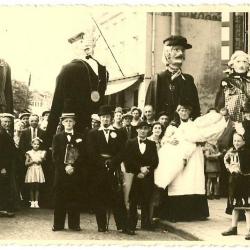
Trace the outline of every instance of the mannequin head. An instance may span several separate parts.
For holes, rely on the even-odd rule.
[[[249,71],[250,62],[250,58],[248,54],[247,54],[243,51],[235,51],[231,57],[230,61],[228,62],[228,66],[235,72],[239,74],[243,74]]]

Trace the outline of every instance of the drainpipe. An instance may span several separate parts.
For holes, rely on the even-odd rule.
[[[171,15],[171,35],[180,35],[180,14],[177,12],[172,12]]]

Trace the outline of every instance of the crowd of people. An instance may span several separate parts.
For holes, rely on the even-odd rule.
[[[250,135],[250,79],[248,75],[250,64],[249,56],[242,51],[235,51],[228,64],[227,78],[223,79],[216,97],[215,105],[205,113],[201,115],[198,93],[191,75],[181,73],[181,66],[185,56],[184,51],[192,47],[183,36],[172,36],[164,40],[164,62],[167,69],[152,80],[143,110],[137,107],[113,107],[101,104],[97,112],[89,114],[90,110],[81,110],[81,98],[74,104],[75,89],[74,95],[63,87],[73,87],[66,80],[70,79],[71,69],[82,70],[83,64],[79,61],[73,62],[62,70],[59,76],[51,111],[46,111],[40,116],[26,112],[20,113],[18,119],[9,113],[1,113],[0,142],[0,216],[13,217],[16,210],[24,206],[36,209],[40,207],[54,207],[53,231],[64,231],[66,215],[68,215],[68,228],[80,232],[80,212],[83,210],[95,213],[98,232],[108,232],[111,210],[118,230],[129,235],[135,235],[138,219],[138,208],[141,209],[141,230],[154,230],[156,218],[163,218],[174,222],[179,221],[206,220],[209,216],[209,209],[207,199],[218,199],[222,196],[228,196],[226,213],[232,214],[232,227],[221,234],[225,236],[237,235],[237,225],[242,212],[245,211],[248,232],[245,238],[250,239],[249,185]],[[91,91],[91,100],[97,104],[100,100],[99,91]],[[107,78],[106,69],[103,68],[103,83]],[[62,103],[69,108],[59,112]],[[82,35],[74,38],[74,42],[82,39]],[[86,126],[90,117],[92,126]]]

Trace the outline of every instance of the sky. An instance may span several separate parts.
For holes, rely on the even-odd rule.
[[[6,7],[0,6],[0,12],[1,21],[0,24],[0,57],[10,64],[12,75],[12,79],[28,82],[30,72],[31,74],[31,89],[54,91],[56,78],[62,66],[72,59],[70,44],[66,40],[76,34],[93,25],[93,22],[90,17],[90,10],[83,7],[76,6],[66,7],[46,7],[48,6],[40,7]]]

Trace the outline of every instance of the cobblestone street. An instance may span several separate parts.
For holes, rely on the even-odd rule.
[[[134,240],[139,241],[177,241],[184,240],[178,236],[160,229],[156,230],[156,232],[149,232],[138,230],[136,236],[128,236],[117,231],[114,222],[113,218],[111,218],[110,229],[108,233],[98,233],[96,225],[95,216],[91,214],[81,214],[81,224],[82,232],[75,232],[67,230],[54,233],[51,229],[53,220],[53,210],[43,209],[24,209],[16,214],[15,218],[0,218],[0,229],[1,227],[0,239],[3,244],[3,240],[14,241],[20,240],[27,241],[61,240],[66,241],[78,240],[82,241],[87,240],[107,240],[118,241],[122,240],[126,241],[130,241]],[[67,228],[67,224],[64,226]]]

